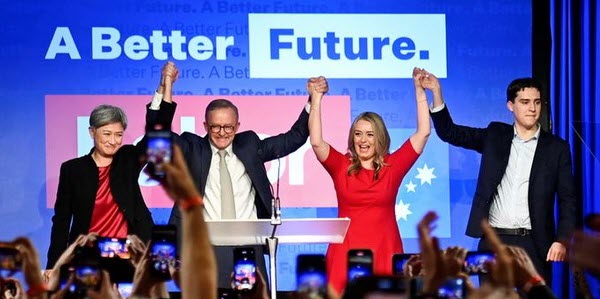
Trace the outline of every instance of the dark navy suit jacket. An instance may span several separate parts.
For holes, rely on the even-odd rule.
[[[576,200],[570,150],[567,142],[551,134],[542,131],[539,137],[529,178],[528,203],[533,237],[540,257],[545,257],[550,247],[553,242],[567,240],[575,227],[576,207]],[[431,114],[436,132],[440,139],[453,145],[477,151],[482,155],[476,190],[474,196],[466,232],[468,236],[478,238],[482,237],[481,221],[489,216],[489,211],[495,194],[507,167],[514,131],[513,126],[505,123],[491,122],[487,128],[473,128],[454,124],[446,106],[443,110]],[[554,210],[556,194],[558,197],[558,227],[555,223]]]
[[[235,154],[242,162],[256,192],[255,203],[258,218],[271,218],[271,200],[273,196],[264,163],[287,155],[295,151],[305,144],[309,135],[308,126],[308,114],[303,107],[302,111],[290,130],[284,133],[261,140],[254,131],[245,131],[236,134],[232,144],[232,149]],[[188,166],[197,188],[204,194],[210,166],[212,154],[208,136],[201,137],[190,132],[185,132],[175,138],[177,143],[182,149]],[[176,103],[168,103],[163,101],[159,110],[147,110],[149,120],[157,120],[171,124],[176,108]],[[177,225],[180,229],[181,216],[178,208],[174,207],[171,212],[169,223]]]

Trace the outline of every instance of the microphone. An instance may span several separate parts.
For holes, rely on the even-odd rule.
[[[279,189],[280,167],[280,157],[281,156],[277,155],[277,181],[276,185],[275,196],[271,201],[272,208],[271,215],[271,224],[273,225],[277,225],[281,224],[281,211],[280,206]]]

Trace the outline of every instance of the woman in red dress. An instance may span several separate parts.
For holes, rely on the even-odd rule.
[[[339,217],[347,217],[351,219],[343,244],[330,244],[326,255],[329,282],[339,294],[344,290],[347,280],[347,252],[351,249],[371,249],[374,255],[374,274],[391,274],[392,254],[404,252],[395,216],[395,203],[398,190],[404,176],[416,161],[423,149],[430,134],[430,125],[429,112],[425,88],[431,88],[426,79],[428,73],[421,69],[415,68],[413,72],[417,109],[417,131],[394,153],[389,153],[390,137],[382,118],[374,112],[364,112],[353,121],[348,138],[348,154],[344,155],[332,147],[323,139],[321,117],[321,100],[328,87],[324,78],[311,78],[306,85],[312,100],[309,119],[310,141],[317,158],[332,177],[337,196]]]

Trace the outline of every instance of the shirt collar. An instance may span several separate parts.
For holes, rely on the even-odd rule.
[[[224,149],[227,154],[227,156],[233,156],[232,148],[232,144],[229,145],[229,146]],[[210,142],[211,152],[212,150],[212,155],[218,155],[218,153],[219,149],[218,149],[211,143]]]
[[[532,137],[527,140],[524,140],[519,136],[515,125],[513,123],[513,138],[517,138],[524,141],[534,140],[538,140],[541,132],[541,127],[539,123],[538,122],[536,132]]]

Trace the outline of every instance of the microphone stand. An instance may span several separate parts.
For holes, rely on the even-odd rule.
[[[279,192],[280,163],[279,157],[278,159],[276,193],[275,198],[272,198],[271,203],[271,219],[272,231],[271,236],[266,239],[269,251],[270,271],[270,279],[271,299],[276,299],[276,290],[277,286],[276,271],[276,257],[278,242],[278,238],[275,236],[277,227],[282,224],[281,218],[281,214]]]

